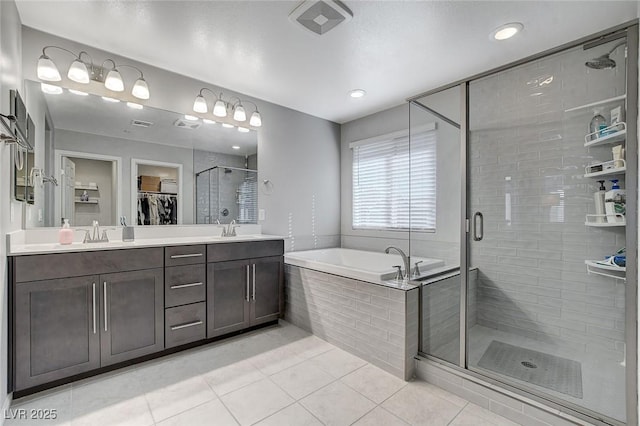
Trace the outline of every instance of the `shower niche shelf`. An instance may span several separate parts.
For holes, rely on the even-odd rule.
[[[585,225],[593,227],[622,227],[626,226],[625,216],[621,214],[615,214],[616,218],[621,220],[614,222],[607,222],[607,216],[609,215],[604,214],[600,215],[596,214],[588,214],[586,216]]]
[[[626,136],[627,130],[626,123],[621,122],[614,125],[610,126],[603,130],[585,135],[585,142],[584,146],[589,147],[608,144],[613,144],[626,141]],[[606,135],[593,139],[592,137],[604,131],[615,131]]]
[[[593,260],[585,260],[586,267],[589,274],[593,274],[598,275],[614,278],[626,281],[626,267],[606,265]]]

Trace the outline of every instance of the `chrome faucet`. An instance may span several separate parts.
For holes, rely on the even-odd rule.
[[[223,227],[222,233],[221,237],[230,237],[237,236],[236,231],[237,226],[236,224],[235,226],[236,222],[234,218],[228,225],[226,229]]]
[[[403,250],[394,246],[390,246],[385,249],[385,253],[389,254],[390,250],[395,250],[401,255],[404,265],[404,269],[406,277],[409,277],[409,259],[407,255],[405,254]],[[404,279],[400,270],[397,276],[397,277],[401,279]]]
[[[85,230],[85,234],[84,238],[83,243],[94,243],[109,242],[107,233],[107,229],[103,230],[102,235],[100,235],[100,229],[98,220],[93,220],[92,225],[92,231]]]

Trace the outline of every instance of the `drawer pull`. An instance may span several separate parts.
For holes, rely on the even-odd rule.
[[[169,257],[172,259],[190,258],[193,257],[200,257],[204,255],[201,253],[192,253],[194,254],[190,254],[172,255]]]
[[[181,329],[199,325],[203,324],[203,321],[199,320],[200,321],[195,321],[193,322],[175,326],[171,326],[171,330],[173,331]]]
[[[174,285],[170,286],[170,289],[179,289],[191,287],[199,286],[203,285],[203,282],[196,282],[194,283],[185,284],[179,285]]]

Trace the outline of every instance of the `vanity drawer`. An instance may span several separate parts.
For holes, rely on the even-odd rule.
[[[179,266],[165,268],[165,307],[170,307],[204,301],[206,296],[206,266],[204,263],[195,265]]]
[[[205,263],[206,259],[206,245],[188,245],[184,246],[165,247],[165,266],[175,266],[196,264],[201,263]]]
[[[18,256],[14,257],[15,282],[24,282],[54,279],[78,276],[93,275],[158,268],[162,268],[164,263],[162,247],[156,248],[130,249],[90,251],[52,254]]]
[[[273,256],[283,255],[284,251],[284,240],[269,240],[265,241],[241,242],[212,244],[208,245],[207,252],[207,262],[215,262]]]
[[[165,309],[165,342],[166,348],[168,348],[192,342],[205,339],[206,335],[206,306],[205,302],[191,304]]]

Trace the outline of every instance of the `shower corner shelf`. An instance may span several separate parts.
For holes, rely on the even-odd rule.
[[[626,141],[627,126],[625,122],[621,122],[614,125],[610,126],[603,130],[585,135],[585,141],[584,146],[589,147],[607,144],[612,144]],[[593,139],[590,138],[604,131],[609,131],[611,130],[616,130],[615,132]]]
[[[622,95],[611,98],[606,99],[578,106],[568,109],[565,110],[565,113],[589,108],[614,102],[626,100],[626,94]]]
[[[621,221],[611,222],[607,222],[607,216],[609,215],[603,214],[602,215],[596,214],[586,214],[585,224],[586,226],[595,227],[622,227],[626,226],[626,220],[624,215],[620,214],[615,214],[616,218],[621,219]],[[602,219],[602,222],[599,222],[598,219]]]
[[[599,275],[622,280],[626,282],[626,267],[615,266],[605,265],[598,263],[598,261],[590,260],[585,260],[586,267],[589,274]]]
[[[100,202],[96,199],[91,199],[87,201],[77,200],[75,200],[75,203],[78,204],[97,204]]]
[[[603,176],[609,176],[620,175],[625,174],[626,170],[626,164],[625,160],[621,159],[622,160],[611,160],[604,162],[599,163],[595,163],[585,167],[585,171],[584,178],[593,178]],[[622,162],[622,167],[615,167],[615,162]],[[590,172],[590,170],[596,169],[600,168],[600,171]]]

